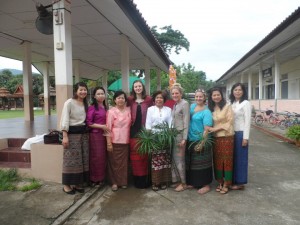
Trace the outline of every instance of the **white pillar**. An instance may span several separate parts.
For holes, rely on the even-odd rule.
[[[102,77],[102,86],[106,91],[107,93],[108,89],[107,91],[108,86],[107,85],[108,72],[109,71],[105,70],[101,73],[103,74]]]
[[[262,68],[260,63],[259,65],[259,100],[263,99],[263,95],[262,97],[263,91],[263,87],[262,82],[263,84],[262,75]]]
[[[149,95],[150,95],[150,62],[148,57],[144,57],[144,62],[145,78],[145,84],[146,94]]]
[[[240,83],[244,84],[245,83],[244,80],[244,72],[242,72],[241,75]]]
[[[53,36],[54,40],[54,46],[55,68],[56,94],[57,123],[59,129],[60,120],[63,106],[66,100],[72,97],[73,93],[72,56],[72,43],[71,24],[71,20],[70,1],[67,0],[57,1],[57,2],[53,4],[53,28],[54,32]]]
[[[121,64],[122,82],[122,90],[127,94],[129,94],[130,93],[129,88],[129,42],[128,37],[123,34],[121,36]]]
[[[248,74],[248,99],[251,100],[252,98],[252,73],[251,69],[249,69]]]
[[[161,71],[158,67],[156,70],[157,78],[157,90],[161,90]]]
[[[24,100],[24,117],[25,121],[33,121],[34,119],[33,106],[33,97],[32,78],[31,59],[31,43],[30,43],[26,41],[23,44],[24,49],[23,68],[23,80]]]
[[[274,68],[275,72],[274,78],[275,90],[275,99],[279,99],[280,97],[280,66],[278,53],[276,52],[274,55],[274,66],[275,64]]]
[[[80,80],[80,61],[78,60],[73,60],[74,66],[74,71],[75,83],[78,83]]]
[[[50,98],[49,81],[49,62],[44,62],[43,65],[43,74],[44,92],[44,114],[47,115],[51,115]]]

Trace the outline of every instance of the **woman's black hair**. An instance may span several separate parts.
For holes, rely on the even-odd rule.
[[[96,92],[99,90],[103,90],[104,94],[106,93],[103,87],[95,87],[93,91],[92,100],[92,104],[98,112],[99,109],[97,99],[95,97]],[[105,109],[106,111],[107,109],[107,107],[105,99],[104,98],[103,105]]]
[[[146,97],[146,92],[145,87],[141,80],[135,80],[132,85],[131,96],[133,96],[134,100],[138,99],[137,98],[136,94],[134,90],[134,84],[138,82],[140,82],[142,84],[143,90],[141,94],[142,94],[142,99],[145,99]]]
[[[230,97],[228,98],[230,98],[230,102],[233,103],[235,100],[235,96],[234,98],[233,92],[236,87],[240,86],[243,92],[243,96],[242,94],[241,98],[239,102],[241,102],[239,103],[243,102],[243,101],[248,99],[248,98],[245,86],[241,83],[237,83],[233,85],[231,89]]]
[[[117,90],[114,94],[113,99],[114,102],[116,99],[116,98],[123,94],[125,98],[125,103],[127,101],[127,97],[125,92],[121,90],[118,91]]]
[[[75,84],[73,89],[74,91],[73,99],[78,99],[77,90],[78,92],[79,87],[83,87],[86,88],[87,92],[88,90],[87,85],[83,82],[79,82]],[[88,104],[86,96],[83,100],[84,105],[85,109],[86,113],[88,109]]]
[[[165,92],[161,91],[157,91],[153,93],[152,96],[152,101],[155,102],[155,97],[156,99],[157,95],[161,94],[163,98],[164,102],[165,103],[167,99],[167,94],[166,96]]]
[[[213,111],[214,113],[214,108],[216,105],[216,104],[212,99],[212,95],[214,91],[218,91],[220,94],[222,99],[221,100],[218,105],[222,111],[223,108],[226,104],[226,100],[225,100],[222,92],[221,89],[216,87],[217,88],[212,88],[209,93],[208,98],[208,107],[212,113]]]

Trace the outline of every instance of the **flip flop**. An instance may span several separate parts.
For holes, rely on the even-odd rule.
[[[174,191],[179,192],[181,192],[187,189],[187,186],[183,184],[179,184],[174,190]]]

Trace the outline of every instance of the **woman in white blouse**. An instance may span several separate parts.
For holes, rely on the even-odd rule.
[[[248,181],[248,146],[250,129],[251,113],[251,105],[248,99],[246,90],[244,85],[240,83],[235,83],[231,90],[230,99],[234,113],[234,128],[235,132],[234,149],[233,183],[234,185],[230,188],[233,190],[243,190]]]
[[[152,154],[151,168],[152,174],[152,189],[156,192],[159,188],[166,189],[168,183],[171,182],[171,155],[165,150],[161,150],[163,151],[158,151]],[[151,130],[155,132],[159,132],[159,130],[155,129],[155,126],[159,124],[166,123],[171,127],[171,120],[172,122],[171,109],[163,105],[166,100],[166,95],[161,91],[156,91],[152,96],[152,100],[154,101],[155,105],[148,108],[147,112],[146,123],[145,125],[147,130]]]

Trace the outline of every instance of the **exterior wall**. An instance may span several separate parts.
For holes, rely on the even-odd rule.
[[[261,111],[270,110],[268,109],[275,111],[273,112],[283,113],[286,111],[293,113],[293,112],[300,113],[300,100],[276,100],[272,99],[274,100],[251,100],[251,105],[253,105],[256,111]]]

